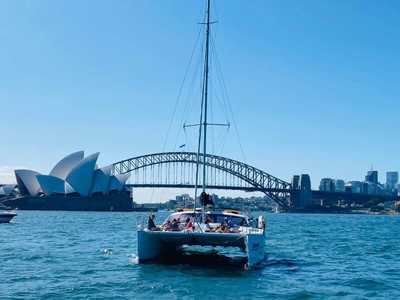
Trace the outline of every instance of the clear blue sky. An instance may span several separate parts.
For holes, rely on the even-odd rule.
[[[340,0],[336,1],[216,0],[214,14],[220,23],[214,25],[218,51],[247,162],[288,181],[294,173],[310,172],[315,187],[323,176],[352,180],[361,179],[372,164],[380,171],[380,181],[387,170],[399,170],[400,140],[397,135],[400,110],[398,100],[400,93],[399,76],[400,70],[399,53],[400,3],[396,1]],[[201,21],[203,4],[202,0],[60,1],[45,0],[27,1],[1,0],[0,5],[0,94],[2,145],[0,149],[0,174],[3,181],[8,180],[5,174],[14,167],[27,167],[46,173],[63,155],[76,150],[84,150],[88,153],[101,151],[99,164],[104,165],[133,156],[161,151],[179,89],[199,28],[197,22]],[[232,128],[224,156],[243,159]],[[178,125],[173,128],[165,150],[174,150],[172,145],[186,142],[177,136]],[[178,110],[177,120],[183,119]]]

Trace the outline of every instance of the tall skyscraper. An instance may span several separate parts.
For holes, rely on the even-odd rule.
[[[367,175],[365,177],[365,181],[368,182],[378,184],[378,171],[376,171],[370,170],[372,171],[368,171]]]
[[[399,173],[396,171],[390,171],[386,173],[386,187],[388,190],[392,190],[396,189],[397,184],[399,180]]]

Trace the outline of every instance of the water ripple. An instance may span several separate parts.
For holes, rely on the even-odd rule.
[[[400,246],[397,238],[400,234],[400,218],[389,216],[326,215],[298,215],[275,214],[267,215],[268,231],[266,259],[259,268],[247,272],[244,268],[245,259],[235,252],[225,252],[223,256],[214,251],[205,252],[190,250],[155,264],[138,264],[136,254],[136,234],[134,230],[137,213],[42,212],[21,212],[13,224],[0,225],[0,252],[2,259],[0,267],[0,299],[153,299],[360,299],[400,299]],[[166,217],[159,214],[158,219]]]

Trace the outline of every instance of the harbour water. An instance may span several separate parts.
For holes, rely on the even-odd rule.
[[[198,299],[400,299],[400,216],[338,215],[266,214],[268,235],[266,251],[267,257],[263,266],[256,270],[244,271],[238,258],[231,260],[227,267],[224,257],[212,255],[206,257],[193,251],[191,256],[186,255],[169,262],[140,265],[136,263],[136,217],[146,214],[140,213],[51,212],[31,211],[21,211],[12,224],[0,224],[0,299]],[[159,212],[156,219],[162,220],[168,213]]]

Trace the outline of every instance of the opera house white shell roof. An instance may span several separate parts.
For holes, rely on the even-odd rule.
[[[42,189],[43,193],[47,195],[54,194],[64,194],[65,192],[65,181],[61,179],[54,176],[48,175],[36,175],[37,179]]]
[[[114,176],[112,176],[110,180],[110,184],[109,191],[122,191],[124,187],[126,182],[128,179],[130,174],[128,173],[126,174],[121,174]]]
[[[97,169],[94,174],[94,182],[93,187],[91,192],[94,194],[95,193],[103,192],[108,190],[109,185],[110,181],[111,173],[112,166],[108,166],[100,169]]]
[[[92,182],[94,172],[99,153],[95,153],[87,157],[82,160],[71,170],[66,179],[66,180],[76,192],[83,196],[89,195],[90,190]]]
[[[78,151],[67,156],[58,162],[52,170],[49,175],[43,175],[37,172],[30,170],[15,170],[15,174],[19,189],[23,194],[34,196],[41,194],[49,195],[56,194],[78,194],[82,196],[88,196],[95,193],[107,193],[111,191],[120,191],[124,190],[125,184],[129,177],[129,174],[113,176],[111,174],[112,166],[108,166],[97,170],[96,165],[99,153],[93,154],[84,158],[84,151]]]
[[[41,174],[37,172],[30,170],[21,169],[19,170],[15,170],[15,173],[17,182],[19,189],[22,193],[28,193],[31,195],[36,195],[43,191],[42,190],[36,176]]]
[[[65,180],[75,166],[79,164],[79,163],[84,157],[84,151],[78,151],[67,156],[57,163],[51,171],[49,175]]]

